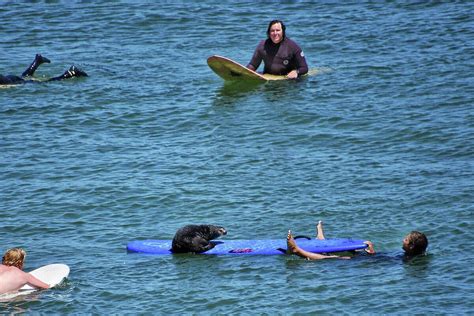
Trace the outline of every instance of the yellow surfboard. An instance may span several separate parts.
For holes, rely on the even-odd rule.
[[[261,82],[277,80],[287,80],[286,76],[273,75],[269,74],[263,74],[263,75],[251,70],[240,64],[228,58],[216,55],[213,55],[206,60],[210,68],[218,75],[222,78],[227,81],[261,81]]]

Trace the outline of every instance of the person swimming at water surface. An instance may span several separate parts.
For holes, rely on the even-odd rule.
[[[301,48],[292,40],[286,36],[286,28],[283,22],[279,20],[274,20],[269,23],[267,31],[267,39],[260,42],[257,47],[250,62],[246,67],[256,72],[263,59],[264,65],[264,74],[285,75],[290,79],[295,79],[308,72],[308,68],[304,54]]]
[[[404,237],[402,244],[402,248],[404,252],[405,257],[412,257],[424,254],[426,251],[428,244],[428,238],[422,233],[417,231],[413,231]],[[349,259],[352,257],[339,257],[335,255],[330,255],[314,253],[304,250],[298,246],[290,231],[288,231],[287,238],[287,254],[293,254],[304,258],[308,260],[315,260],[332,258]],[[322,221],[319,221],[317,227],[317,239],[324,240],[325,238],[323,228]],[[370,241],[363,242],[369,246],[364,251],[371,255],[375,255],[374,244]]]
[[[50,288],[49,285],[41,281],[32,275],[23,271],[24,262],[26,257],[26,252],[20,248],[12,248],[6,251],[2,259],[2,263],[0,266],[0,294],[8,293],[17,291],[27,284],[29,284],[35,287],[45,289]]]
[[[29,77],[32,77],[39,66],[44,63],[50,63],[49,59],[39,54],[36,54],[35,58],[28,68],[23,72],[21,76],[11,75],[7,75],[5,76],[0,74],[0,85],[11,85],[22,84],[30,82],[39,82],[34,80],[29,79]],[[71,78],[76,77],[82,77],[89,76],[85,72],[73,65],[61,75],[56,77],[51,78],[46,80],[47,82],[52,81],[57,81]]]

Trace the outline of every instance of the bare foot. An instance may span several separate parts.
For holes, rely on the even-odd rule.
[[[286,253],[289,254],[295,254],[297,251],[297,246],[295,241],[291,233],[291,230],[288,231],[287,240],[287,249]]]
[[[325,238],[323,228],[323,222],[321,221],[319,221],[317,227],[317,236],[316,238],[320,240],[324,240]]]
[[[308,251],[306,251],[298,247],[292,235],[290,230],[288,231],[287,240],[287,248],[286,253],[290,255],[294,254],[304,258],[308,260],[316,260],[333,258],[342,259],[351,259],[351,257],[339,257],[335,255],[325,255],[316,253],[312,253]]]

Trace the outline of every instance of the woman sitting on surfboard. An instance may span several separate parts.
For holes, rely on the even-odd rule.
[[[268,38],[260,42],[255,51],[251,60],[246,67],[256,72],[263,59],[264,63],[264,74],[285,75],[290,79],[295,79],[308,72],[308,68],[303,51],[294,41],[286,37],[285,32],[286,27],[282,21],[278,20],[272,20],[269,24],[267,31]]]
[[[419,255],[424,254],[428,245],[428,240],[426,236],[422,233],[417,231],[411,231],[403,240],[402,248],[404,251],[404,255],[407,257],[413,257]],[[330,256],[316,253],[309,252],[302,249],[297,245],[290,231],[289,230],[287,237],[287,254],[294,254],[304,258],[308,260],[314,260],[331,258],[350,259],[350,257],[340,257],[333,255]],[[322,221],[319,221],[317,228],[317,239],[325,240],[323,229]],[[364,250],[369,254],[375,254],[373,243],[369,241],[364,242],[369,246]]]
[[[13,248],[8,250],[7,250],[2,259],[2,263],[0,266],[0,294],[2,294],[17,291],[26,284],[29,284],[36,287],[46,289],[50,287],[49,285],[39,280],[32,275],[23,271],[22,271],[26,254],[24,250],[20,248]]]

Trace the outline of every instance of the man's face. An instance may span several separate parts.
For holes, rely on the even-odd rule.
[[[283,32],[281,23],[275,23],[270,27],[269,36],[273,43],[277,44],[282,41],[283,37]]]

